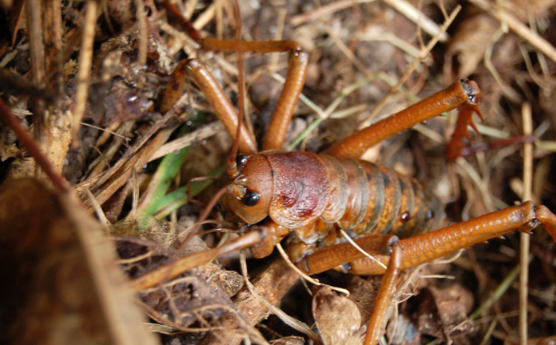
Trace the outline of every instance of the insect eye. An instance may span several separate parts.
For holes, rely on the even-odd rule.
[[[249,191],[247,191],[242,200],[245,205],[248,206],[254,206],[259,202],[260,196],[258,193]]]
[[[240,169],[246,165],[248,161],[248,157],[246,155],[238,154],[236,157],[236,163],[239,168]]]

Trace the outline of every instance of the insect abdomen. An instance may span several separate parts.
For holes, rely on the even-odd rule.
[[[338,230],[343,229],[353,238],[376,234],[392,233],[404,238],[439,228],[444,217],[443,212],[437,199],[428,195],[420,183],[400,175],[393,170],[368,162],[307,153],[278,153],[268,157],[273,170],[275,182],[275,193],[270,212],[272,219],[281,225],[293,230],[297,234],[290,239],[290,255],[295,261],[318,248],[327,247],[345,241]],[[294,189],[283,186],[295,185],[299,195],[310,195],[310,200],[319,200],[311,203],[318,206],[319,211],[315,212],[316,207],[311,209],[312,216],[300,221],[301,217],[292,220],[285,216],[298,208],[286,204],[283,197],[275,197]],[[309,161],[319,172],[293,164],[300,160]],[[294,174],[280,174],[287,166],[289,170],[293,165],[298,171]],[[280,223],[286,217],[289,223]],[[301,202],[300,198],[296,197],[297,202]]]
[[[393,233],[403,238],[426,232],[439,227],[444,217],[442,209],[438,200],[427,193],[419,182],[401,175],[390,169],[372,163],[350,159],[338,159],[328,156],[322,155],[323,160],[338,160],[347,176],[345,186],[348,192],[345,196],[345,208],[344,213],[337,222],[337,226],[354,234],[359,237],[371,234],[388,233]],[[344,202],[336,202],[341,206]],[[336,177],[330,176],[331,181]]]

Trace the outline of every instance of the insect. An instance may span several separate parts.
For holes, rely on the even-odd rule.
[[[320,155],[304,152],[281,152],[287,129],[306,77],[308,61],[307,53],[293,41],[245,42],[240,40],[226,41],[203,38],[189,26],[190,36],[196,40],[203,49],[241,53],[289,52],[289,60],[286,81],[260,152],[257,151],[255,141],[241,125],[241,119],[209,71],[197,59],[183,61],[177,68],[186,72],[202,91],[229,133],[234,136],[238,133],[237,145],[241,154],[234,148],[227,167],[228,183],[217,196],[222,196],[223,204],[246,223],[264,231],[264,240],[252,248],[254,257],[265,257],[271,253],[276,243],[291,233],[290,256],[300,269],[312,274],[339,267],[349,273],[365,275],[385,274],[368,328],[366,344],[376,343],[381,330],[380,325],[399,271],[442,257],[452,252],[516,230],[529,231],[541,223],[556,242],[556,216],[545,207],[526,202],[465,222],[442,228],[443,214],[439,204],[420,184],[381,166],[357,160],[367,149],[393,135],[418,123],[452,109],[460,108],[460,116],[469,118],[473,112],[479,112],[480,91],[474,82],[461,79],[434,95],[388,118],[366,128],[340,141]],[[341,231],[345,231],[365,251],[374,255],[378,261],[371,260],[341,238]],[[462,134],[453,139],[452,147],[459,147]],[[168,279],[172,275],[162,274]],[[239,71],[242,76],[241,61]],[[471,123],[469,119],[463,126]]]

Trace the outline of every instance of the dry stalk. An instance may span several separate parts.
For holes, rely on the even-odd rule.
[[[92,63],[93,47],[98,7],[98,2],[94,0],[86,2],[85,9],[85,20],[79,57],[79,64],[77,78],[77,85],[75,97],[75,104],[73,109],[72,134],[74,145],[76,145],[79,139],[80,126],[83,118],[87,103],[88,90]]]
[[[527,344],[528,335],[527,328],[528,280],[529,268],[530,234],[521,232],[520,235],[520,266],[519,289],[519,330],[520,344]],[[522,201],[524,202],[532,199],[533,167],[533,143],[524,143],[523,173],[523,192]],[[531,107],[528,103],[524,103],[522,107],[523,130],[523,134],[527,136],[532,135],[533,131]]]

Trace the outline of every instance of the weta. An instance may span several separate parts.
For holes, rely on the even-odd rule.
[[[186,21],[182,20],[189,34],[204,50],[237,52],[240,81],[240,114],[237,113],[210,72],[196,59],[181,61],[176,70],[186,73],[202,91],[231,136],[237,136],[227,168],[227,184],[218,194],[224,205],[246,223],[261,231],[263,240],[255,245],[247,244],[256,258],[267,257],[285,236],[290,235],[289,256],[302,271],[313,274],[336,268],[352,274],[370,275],[385,274],[370,323],[365,344],[377,344],[381,321],[399,271],[445,256],[455,251],[517,230],[527,232],[541,224],[556,242],[556,216],[544,206],[528,202],[443,228],[444,214],[439,202],[417,182],[382,166],[358,160],[367,149],[395,134],[449,110],[459,108],[461,119],[448,149],[451,159],[459,155],[468,124],[474,126],[470,116],[475,112],[480,116],[479,106],[481,94],[476,82],[461,79],[439,92],[400,112],[342,139],[322,154],[281,151],[287,129],[306,77],[308,62],[307,53],[294,41],[247,42],[239,40],[226,41],[204,38]],[[257,151],[256,143],[241,124],[242,94],[242,56],[244,52],[264,53],[271,52],[289,52],[287,77],[261,150]],[[344,240],[339,231],[344,231],[366,252],[374,255],[377,260],[371,260]],[[166,2],[165,7],[180,18],[178,11]],[[175,276],[165,271],[163,277]]]
[[[256,258],[267,257],[286,236],[290,237],[289,256],[299,269],[311,275],[332,269],[359,275],[384,275],[369,325],[365,344],[377,344],[386,307],[392,295],[396,278],[401,270],[429,262],[458,250],[513,231],[527,232],[541,224],[556,243],[556,216],[546,207],[529,201],[467,221],[444,227],[445,216],[439,201],[418,182],[385,167],[360,160],[361,155],[368,149],[386,139],[421,122],[450,110],[459,109],[460,120],[448,149],[449,160],[459,156],[473,112],[480,116],[479,105],[482,94],[474,81],[460,79],[441,91],[402,111],[342,139],[321,154],[281,151],[288,127],[307,75],[308,55],[300,45],[292,41],[241,41],[239,27],[235,40],[227,41],[204,38],[186,21],[172,5],[164,3],[165,8],[183,22],[188,34],[202,49],[237,53],[239,74],[239,114],[207,68],[197,59],[184,60],[178,64],[163,101],[167,110],[176,95],[182,93],[186,74],[199,87],[230,135],[236,138],[227,167],[225,186],[218,192],[200,218],[205,219],[216,201],[220,199],[225,206],[251,228],[249,232],[220,247],[190,255],[135,279],[132,284],[138,292],[177,276],[187,270],[229,252],[249,247]],[[262,53],[285,52],[289,54],[288,70],[284,86],[260,151],[255,140],[242,124],[243,80],[242,55],[246,52]],[[0,99],[0,116],[15,132],[59,190],[68,193],[72,188],[50,165],[30,136],[23,130],[4,102]],[[344,240],[343,231],[355,242],[359,249]],[[374,261],[364,255],[361,250],[374,256]]]

